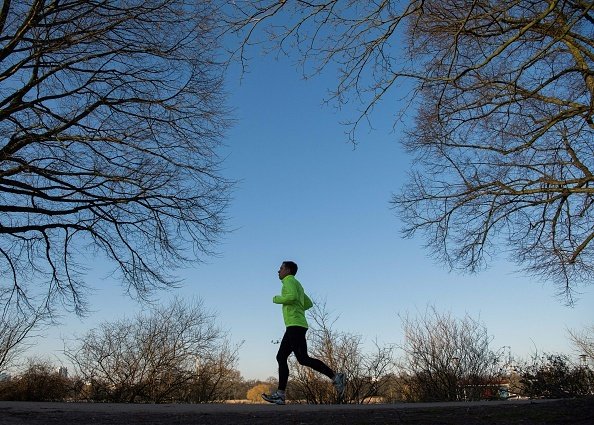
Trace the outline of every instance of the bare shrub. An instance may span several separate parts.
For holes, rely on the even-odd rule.
[[[490,348],[491,338],[488,334],[485,325],[467,315],[461,319],[454,318],[451,314],[438,312],[434,307],[430,307],[421,315],[414,317],[407,315],[401,317],[405,340],[401,348],[405,354],[401,364],[409,388],[408,395],[412,401],[450,401],[464,399],[477,400],[497,393],[501,374],[499,355]]]
[[[142,401],[161,402],[188,399],[191,389],[200,376],[200,362],[209,359],[203,370],[209,373],[209,394],[211,398],[218,394],[213,388],[223,388],[223,383],[236,361],[236,349],[231,349],[227,341],[227,335],[214,322],[215,316],[207,311],[201,301],[187,302],[176,299],[169,305],[155,308],[146,314],[139,314],[135,318],[103,323],[79,339],[74,347],[67,348],[66,353],[75,366],[82,379],[89,384],[88,395],[93,399],[120,402],[135,402]],[[202,397],[199,401],[211,401]]]
[[[75,381],[60,373],[58,368],[54,365],[47,361],[35,360],[29,359],[28,364],[22,373],[8,381],[0,383],[0,399],[6,400],[27,401],[65,401],[74,397],[76,389]]]
[[[236,385],[241,382],[241,376],[239,371],[235,367],[238,359],[237,346],[233,347],[225,340],[221,345],[216,347],[197,358],[196,365],[197,370],[190,384],[190,391],[188,401],[200,403],[228,400],[234,398],[234,390]]]
[[[385,382],[382,378],[393,370],[393,346],[384,346],[374,343],[374,350],[370,352],[365,352],[363,346],[364,342],[362,336],[334,330],[333,326],[336,320],[326,310],[325,303],[317,304],[310,310],[310,329],[308,333],[308,343],[310,355],[323,361],[335,371],[345,373],[347,377],[347,385],[343,401],[347,403],[365,403],[382,396]],[[308,403],[321,404],[338,402],[335,390],[329,380],[310,369],[299,365],[295,359],[291,357],[290,361],[293,377],[289,382],[288,389],[293,399],[300,399]]]
[[[566,355],[558,354],[546,354],[541,356],[535,355],[532,359],[531,363],[520,367],[520,390],[522,395],[532,398],[565,398],[592,395],[594,388],[594,372],[590,369],[586,367],[572,363]]]

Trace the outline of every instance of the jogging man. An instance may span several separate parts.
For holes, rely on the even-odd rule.
[[[345,389],[345,375],[341,373],[336,373],[320,360],[309,357],[307,351],[306,334],[308,326],[305,316],[305,311],[314,305],[299,282],[295,277],[298,268],[297,264],[291,261],[284,261],[278,271],[278,276],[282,283],[281,295],[275,295],[272,302],[282,305],[282,311],[286,330],[281,342],[276,358],[279,366],[279,382],[278,389],[271,394],[262,394],[263,399],[268,402],[283,405],[285,404],[285,392],[289,375],[288,358],[292,352],[300,364],[311,368],[325,375],[332,380],[340,399],[342,399]]]

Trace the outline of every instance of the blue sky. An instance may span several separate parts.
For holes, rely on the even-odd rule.
[[[484,322],[493,338],[492,349],[508,346],[516,357],[526,357],[535,352],[564,352],[577,356],[569,347],[566,330],[580,328],[593,323],[594,287],[585,288],[576,306],[568,308],[556,295],[556,289],[517,274],[504,258],[497,259],[487,271],[474,275],[452,273],[429,258],[420,239],[402,239],[399,232],[401,224],[388,202],[403,183],[410,159],[399,147],[402,127],[392,131],[392,115],[399,106],[386,100],[373,116],[374,130],[364,126],[359,133],[359,145],[353,149],[340,122],[354,117],[348,109],[339,111],[322,103],[334,76],[330,74],[304,81],[289,61],[257,56],[250,63],[250,71],[241,81],[233,71],[228,82],[229,104],[235,111],[236,124],[229,133],[221,154],[225,156],[224,175],[238,181],[229,212],[229,227],[233,229],[218,247],[219,255],[181,273],[185,285],[177,291],[159,293],[156,297],[165,302],[174,295],[201,297],[207,307],[217,312],[220,323],[229,330],[233,342],[243,341],[238,367],[246,379],[276,376],[275,352],[278,347],[270,342],[284,332],[280,308],[270,300],[281,289],[276,273],[282,260],[292,259],[301,266],[297,276],[313,299],[325,300],[328,310],[340,318],[334,323],[337,330],[363,335],[367,343],[399,344],[403,341],[398,314],[422,312],[428,304],[461,317],[467,313]],[[93,312],[84,320],[70,315],[64,318],[64,324],[45,333],[31,353],[40,353],[60,362],[61,337],[68,338],[96,326],[99,322],[132,315],[143,308],[125,296],[122,288],[111,278],[92,272],[87,282],[96,290],[90,299]]]

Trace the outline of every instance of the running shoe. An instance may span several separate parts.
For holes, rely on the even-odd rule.
[[[340,399],[344,397],[346,386],[346,377],[344,373],[337,373],[334,378],[333,380],[333,384]]]
[[[275,392],[269,395],[267,394],[263,394],[261,395],[264,400],[270,403],[273,403],[279,405],[284,405],[285,403],[285,395],[279,394],[279,393],[275,391]]]

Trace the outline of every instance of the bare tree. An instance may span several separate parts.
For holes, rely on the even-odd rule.
[[[411,398],[418,401],[448,401],[464,399],[479,399],[485,396],[485,391],[498,390],[498,382],[501,372],[499,361],[500,355],[490,348],[491,338],[488,334],[485,325],[467,315],[461,319],[457,319],[448,313],[441,313],[431,306],[422,316],[412,317],[408,315],[401,316],[404,338],[402,349],[404,353],[401,368],[407,375]]]
[[[593,182],[592,140],[594,133],[594,2],[575,0],[523,1],[450,0],[372,1],[341,0],[283,2],[264,0],[252,2],[238,2],[231,19],[243,38],[239,52],[244,61],[249,45],[272,40],[268,47],[297,53],[306,71],[314,73],[329,66],[338,68],[338,79],[332,95],[339,101],[361,100],[361,113],[354,121],[354,131],[380,101],[411,100],[416,112],[414,125],[406,131],[405,146],[416,156],[409,181],[392,201],[406,224],[405,235],[423,234],[432,253],[450,267],[477,272],[504,246],[519,268],[555,284],[571,303],[572,288],[594,281]]]
[[[1,291],[13,291],[13,302],[52,306],[56,300],[80,313],[85,311],[84,269],[76,263],[77,256],[94,256],[100,254],[111,260],[130,292],[144,298],[153,288],[176,283],[169,270],[209,252],[222,230],[230,183],[218,174],[219,161],[216,150],[227,123],[221,84],[222,66],[215,58],[218,36],[213,23],[217,21],[217,10],[211,1],[189,2],[182,0],[63,0],[4,0],[0,9],[0,256]]]
[[[581,356],[585,356],[585,361],[594,361],[594,325],[590,325],[581,330],[569,330],[569,339],[577,353]]]
[[[122,319],[117,321],[104,323],[97,329],[92,330],[78,340],[75,346],[66,349],[66,354],[75,366],[80,377],[105,392],[107,399],[114,401],[134,402],[140,400],[158,402],[180,398],[187,392],[196,375],[197,359],[215,355],[217,348],[226,347],[226,335],[214,322],[214,316],[205,310],[202,302],[189,303],[176,299],[171,305],[159,307],[146,314],[140,314],[133,319]]]
[[[386,381],[381,379],[391,373],[394,365],[393,346],[381,346],[376,342],[374,351],[366,352],[363,347],[364,342],[362,336],[334,330],[334,324],[336,320],[326,309],[325,303],[316,303],[310,311],[310,328],[308,336],[308,345],[311,356],[322,360],[334,370],[344,372],[348,379],[345,395],[342,401],[348,403],[363,403],[368,402],[374,397],[382,395],[383,388]],[[289,390],[295,399],[302,399],[309,403],[321,404],[338,402],[336,393],[330,381],[311,370],[298,364],[296,360],[291,358],[291,369],[294,375],[289,384]]]
[[[187,401],[202,403],[229,400],[234,392],[234,388],[241,380],[240,372],[236,369],[238,358],[238,353],[239,345],[232,346],[227,340],[222,340],[220,345],[213,347],[207,351],[203,351],[196,361],[196,371],[191,383],[189,396]]]
[[[0,318],[0,372],[3,372],[7,367],[11,366],[28,347],[27,343],[27,339],[33,337],[32,331],[36,328],[42,326],[46,317],[43,312],[35,311],[24,311],[6,302]]]

